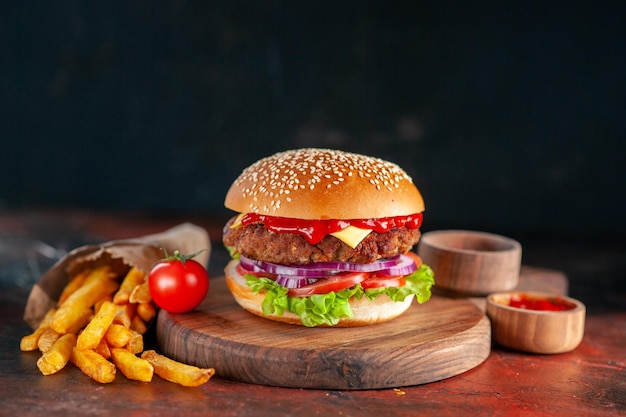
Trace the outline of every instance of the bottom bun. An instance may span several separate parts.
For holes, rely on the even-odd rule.
[[[397,317],[404,313],[411,305],[415,295],[410,295],[400,302],[395,302],[385,295],[382,295],[371,301],[364,297],[358,299],[353,297],[349,301],[354,315],[350,318],[342,318],[335,327],[350,327],[365,326],[385,322]],[[302,325],[300,317],[286,310],[280,317],[274,314],[264,315],[261,305],[265,297],[264,291],[256,294],[248,287],[244,278],[237,270],[238,260],[231,260],[225,268],[225,274],[227,286],[237,302],[242,308],[255,315],[275,321],[292,324]]]

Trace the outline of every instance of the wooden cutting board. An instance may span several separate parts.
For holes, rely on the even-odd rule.
[[[180,361],[202,367],[215,367],[217,376],[244,382],[286,387],[330,389],[374,389],[418,385],[458,375],[477,366],[489,356],[491,345],[489,320],[477,305],[467,300],[433,296],[427,303],[420,305],[415,302],[405,314],[389,322],[371,326],[351,328],[310,328],[271,321],[252,315],[237,305],[227,288],[223,277],[212,279],[209,295],[195,312],[184,314],[169,314],[161,309],[157,322],[157,341],[163,353]]]

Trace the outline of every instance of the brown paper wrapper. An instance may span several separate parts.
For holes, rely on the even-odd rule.
[[[210,256],[211,246],[208,232],[199,226],[189,223],[184,223],[163,232],[130,239],[111,241],[103,244],[82,246],[71,251],[48,270],[33,287],[29,295],[25,309],[23,318],[32,328],[36,328],[48,310],[56,305],[56,301],[72,275],[86,268],[108,263],[115,271],[123,271],[133,266],[138,268],[148,273],[154,264],[164,257],[164,250],[169,254],[173,254],[176,249],[183,254],[190,254],[201,251],[194,259],[206,267]]]

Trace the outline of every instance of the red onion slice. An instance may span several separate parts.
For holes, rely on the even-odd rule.
[[[302,265],[284,265],[261,261],[253,260],[240,255],[240,263],[245,269],[281,275],[315,278],[325,277],[342,271],[363,272],[374,272],[393,267],[400,262],[400,256],[396,257],[377,261],[373,263],[366,264],[362,264],[347,262],[321,262]]]
[[[400,255],[397,263],[393,266],[376,271],[390,276],[402,276],[411,274],[417,270],[417,266],[414,261],[410,256],[404,255]]]
[[[346,271],[353,272],[376,272],[390,276],[403,276],[411,274],[417,270],[417,266],[412,257],[405,255],[400,255],[390,259],[379,261],[369,264],[339,263],[341,262],[311,264],[307,266],[299,266],[295,267],[286,265],[281,265],[253,260],[242,255],[240,258],[241,267],[252,272],[263,272],[277,274],[276,281],[279,284],[287,288],[300,288],[307,285],[312,284],[321,278],[325,278],[340,272]],[[332,266],[337,267],[345,266],[344,268],[326,269],[320,267],[321,264],[326,265],[332,264]],[[276,271],[288,272],[290,273],[279,273]]]
[[[276,280],[277,283],[287,288],[300,288],[307,285],[312,284],[318,280],[314,278],[300,277],[292,277],[281,275],[279,275]]]
[[[263,269],[255,264],[253,261],[248,258],[246,258],[242,255],[241,257],[240,255],[240,266],[244,269],[251,272],[268,272]]]

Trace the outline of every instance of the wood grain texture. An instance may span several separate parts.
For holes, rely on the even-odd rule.
[[[562,353],[572,351],[581,343],[584,334],[586,310],[585,305],[578,300],[561,295],[557,298],[571,307],[568,311],[546,311],[512,307],[508,305],[512,297],[521,295],[535,299],[552,300],[556,298],[553,294],[538,292],[519,292],[498,293],[489,295],[486,300],[486,312],[492,323],[492,335],[495,342],[506,347],[532,353],[547,354]]]
[[[489,320],[478,307],[466,300],[435,297],[421,306],[416,303],[403,315],[387,323],[357,328],[309,328],[270,321],[250,314],[237,305],[226,287],[223,277],[212,279],[209,294],[202,305],[194,312],[185,314],[171,314],[160,310],[157,322],[157,340],[160,348],[166,355],[181,361],[203,367],[215,367],[217,376],[238,381],[285,387],[339,389],[347,390],[384,388],[417,385],[440,380],[460,374],[479,365],[489,356],[491,345]]]

